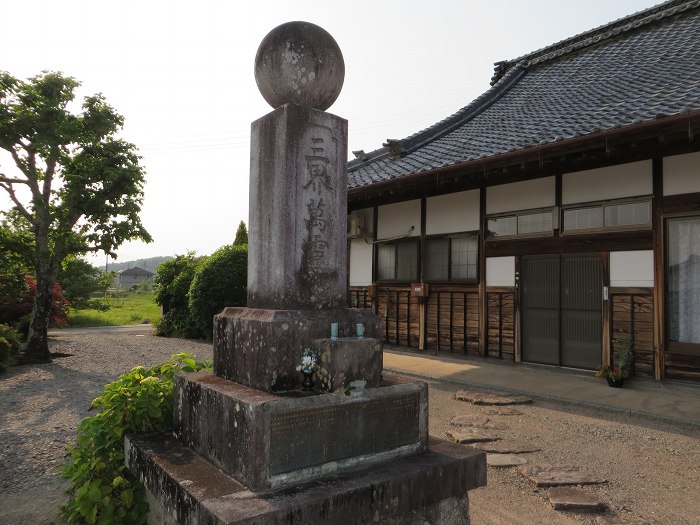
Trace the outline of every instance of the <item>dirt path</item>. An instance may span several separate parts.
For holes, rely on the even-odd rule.
[[[700,430],[550,403],[537,402],[520,408],[521,416],[489,416],[506,427],[496,432],[503,438],[530,442],[541,447],[543,451],[526,455],[531,463],[558,463],[575,464],[608,479],[608,483],[589,489],[610,505],[610,510],[600,517],[552,510],[546,500],[546,491],[535,489],[513,469],[489,469],[488,486],[470,493],[472,525],[517,524],[530,525],[636,523],[679,525],[700,524]],[[73,438],[80,419],[87,416],[90,403],[104,385],[138,364],[149,366],[165,360],[173,353],[186,350],[203,358],[211,357],[211,345],[190,341],[150,337],[145,330],[125,333],[66,333],[57,337],[52,351],[73,354],[48,365],[15,368],[0,378],[0,525],[65,525],[58,517],[58,509],[64,501],[64,483],[54,475],[55,467],[63,461],[65,447]],[[483,414],[486,409],[453,400],[456,386],[433,382],[430,386],[431,434],[443,438],[453,416],[463,414]]]

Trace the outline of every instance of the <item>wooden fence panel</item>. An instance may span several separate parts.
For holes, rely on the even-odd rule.
[[[653,343],[654,339],[653,322],[653,305],[651,291],[648,293],[626,293],[622,292],[611,295],[612,304],[611,309],[611,351],[613,355],[622,340],[628,333],[631,340],[634,354],[634,375],[654,376],[654,358]]]
[[[478,354],[479,325],[478,304],[478,289],[462,287],[445,288],[431,287],[426,306],[426,348],[438,351],[460,352],[466,354]]]
[[[487,323],[487,356],[511,360],[515,360],[515,317],[514,313],[515,300],[514,291],[491,291],[487,290],[487,310],[488,314]]]

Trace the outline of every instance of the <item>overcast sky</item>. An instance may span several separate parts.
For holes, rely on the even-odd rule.
[[[269,1],[53,0],[12,2],[5,0],[0,3],[0,69],[24,79],[46,69],[61,71],[82,81],[81,95],[102,92],[126,120],[122,136],[138,146],[148,175],[141,218],[154,239],[153,244],[127,243],[118,250],[119,261],[161,255],[173,255],[192,250],[205,255],[232,241],[239,221],[248,219],[249,138],[251,122],[271,110],[257,90],[253,74],[254,57],[260,41],[273,27],[291,20],[305,20],[321,26],[333,35],[345,56],[346,74],[343,91],[329,111],[349,120],[349,150],[374,150],[388,138],[403,138],[451,114],[488,89],[494,62],[516,57],[655,4],[652,0],[425,0]],[[9,198],[0,194],[0,209],[9,208]]]

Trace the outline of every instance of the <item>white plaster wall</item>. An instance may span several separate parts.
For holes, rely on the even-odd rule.
[[[486,197],[486,213],[490,214],[554,206],[555,202],[555,177],[550,177],[542,178],[495,186],[488,187]]]
[[[428,235],[478,230],[479,226],[479,190],[466,191],[426,198],[426,234]]]
[[[610,252],[610,285],[613,287],[654,287],[653,252],[652,250],[638,251]]]
[[[515,286],[515,256],[506,256],[504,257],[490,257],[486,258],[486,286]]]
[[[668,157],[663,158],[663,195],[676,195],[680,194],[700,192],[700,152]]]
[[[372,283],[372,247],[371,240],[368,244],[364,239],[352,239],[350,243],[350,259],[349,278],[350,286],[366,286]]]
[[[410,227],[414,225],[414,229],[408,236],[420,236],[421,224],[421,209],[420,200],[418,199],[378,207],[378,214],[377,239],[380,240],[405,235]]]
[[[649,195],[652,193],[652,160],[636,162],[572,173],[567,173],[562,176],[562,205],[586,202],[601,200]]]

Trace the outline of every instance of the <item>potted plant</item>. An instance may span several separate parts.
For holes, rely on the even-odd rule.
[[[594,376],[599,377],[605,377],[609,386],[617,388],[622,388],[625,378],[629,376],[633,357],[632,342],[629,334],[625,333],[618,339],[613,356],[612,365],[608,365],[600,367]]]

